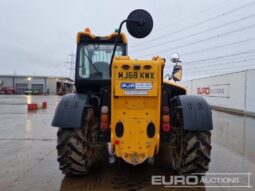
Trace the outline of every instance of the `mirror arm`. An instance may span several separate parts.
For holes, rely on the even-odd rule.
[[[126,19],[122,21],[120,25],[118,30],[117,37],[116,36],[113,52],[111,58],[110,66],[109,68],[110,72],[109,70],[110,77],[112,76],[111,73],[112,69],[112,65],[113,59],[114,58],[116,49],[118,42],[122,27],[125,22],[136,22],[141,26],[143,26],[145,23],[145,21],[141,19],[141,20]]]
[[[110,71],[109,72],[111,78],[111,73],[113,58],[114,58],[116,49],[118,42],[122,27],[125,22],[127,22],[127,20],[123,20],[120,25],[118,31],[117,37],[116,37],[113,51],[112,55],[109,69]]]
[[[172,78],[173,77],[168,74],[166,74],[164,78],[167,78],[168,76],[168,80],[171,80]]]

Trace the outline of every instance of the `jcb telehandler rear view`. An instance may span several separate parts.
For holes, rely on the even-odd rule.
[[[103,37],[93,35],[88,27],[84,32],[79,32],[77,36],[77,45],[75,82],[77,93],[64,95],[56,110],[52,125],[59,128],[57,134],[58,140],[57,144],[58,160],[61,169],[64,174],[75,175],[86,175],[89,171],[94,155],[94,151],[98,145],[106,144],[108,148],[109,163],[113,164],[118,160],[123,160],[133,165],[137,165],[146,162],[153,163],[162,145],[168,146],[169,166],[177,170],[180,174],[199,173],[205,173],[209,168],[211,145],[210,140],[212,125],[211,109],[202,97],[186,95],[186,89],[176,83],[182,77],[182,69],[178,54],[174,55],[171,60],[175,63],[173,73],[163,80],[163,74],[165,59],[158,56],[154,57],[150,60],[132,60],[127,54],[127,38],[121,31],[122,25],[126,23],[128,32],[134,37],[143,38],[151,32],[153,24],[152,18],[148,12],[140,9],[131,12],[127,19],[121,23],[118,31]]]

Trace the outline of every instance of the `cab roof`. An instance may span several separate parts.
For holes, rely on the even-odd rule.
[[[80,43],[84,41],[110,41],[115,42],[115,38],[117,37],[117,32],[114,32],[106,36],[97,36],[92,33],[91,32],[89,28],[86,28],[85,31],[81,32],[78,32],[77,35],[77,43]],[[127,44],[127,39],[125,34],[121,32],[120,35],[120,37],[119,42],[120,40],[123,44]]]

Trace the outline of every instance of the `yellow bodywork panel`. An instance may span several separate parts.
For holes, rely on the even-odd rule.
[[[127,162],[134,165],[139,164],[146,160],[149,157],[153,157],[158,152],[159,146],[160,119],[162,71],[164,66],[164,60],[159,57],[154,58],[151,60],[132,60],[126,56],[124,57],[115,57],[112,64],[111,105],[111,142],[114,146],[116,155],[123,158]],[[153,137],[149,137],[147,131],[147,126],[152,123],[155,125],[155,133]],[[116,133],[116,127],[117,123],[122,123],[124,131],[123,135],[118,137]]]
[[[174,86],[181,89],[185,92],[185,96],[187,94],[187,90],[186,87],[180,84],[178,84],[175,82],[168,80],[164,80],[163,83],[173,86]]]

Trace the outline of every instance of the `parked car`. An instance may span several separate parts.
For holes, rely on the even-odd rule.
[[[16,92],[16,90],[14,88],[10,87],[2,87],[0,90],[0,94],[15,94]]]

